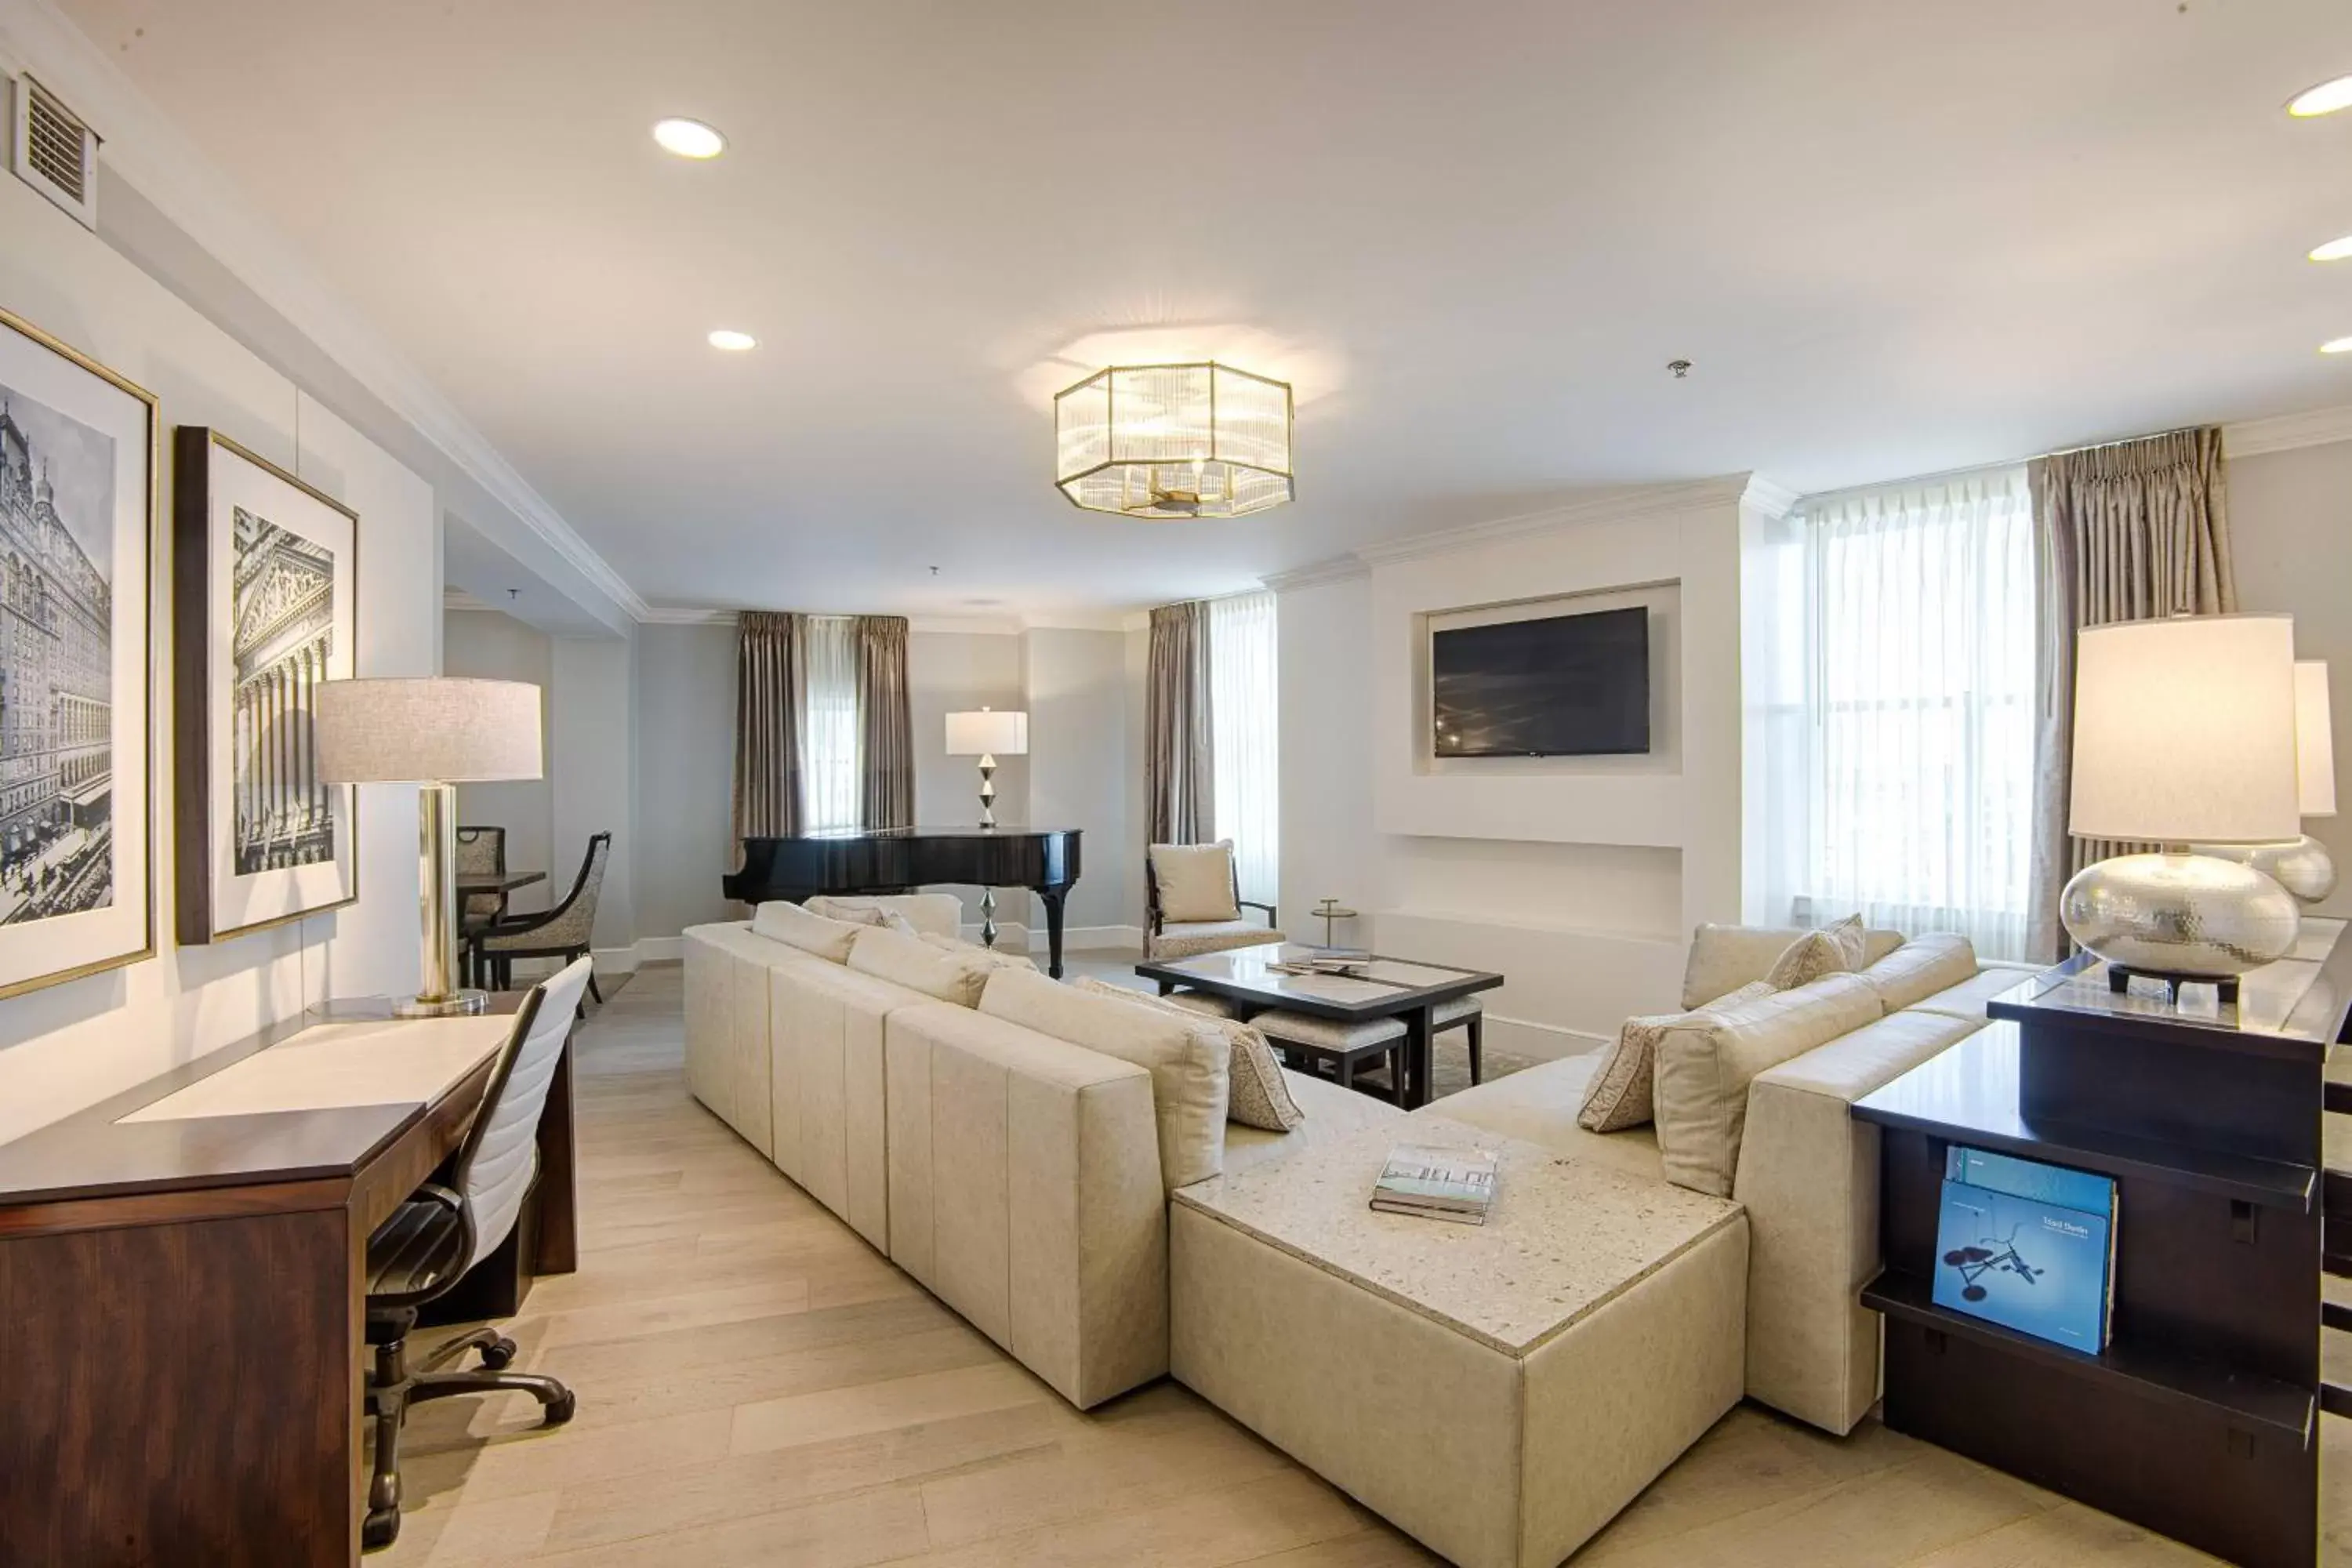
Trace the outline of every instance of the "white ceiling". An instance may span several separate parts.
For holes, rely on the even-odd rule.
[[[1383,536],[1526,511],[1582,488],[1757,469],[1800,491],[1918,473],[2169,426],[2352,403],[2352,362],[2312,352],[2352,329],[2352,272],[2304,262],[2310,246],[2352,230],[2352,118],[2291,122],[2279,108],[2299,88],[2352,68],[2352,14],[2340,0],[1648,0],[1639,6],[1545,0],[1255,0],[802,5],[766,0],[484,0],[391,6],[295,0],[64,0],[65,9],[462,410],[640,595],[657,605],[992,614],[1121,606],[1225,590]],[[1297,383],[1298,503],[1240,523],[1146,525],[1076,512],[1051,489],[1050,392],[1106,362],[1215,354]],[[666,113],[710,120],[733,147],[708,166],[660,153],[646,129]],[[722,356],[701,341],[718,324],[756,332],[757,353]]]

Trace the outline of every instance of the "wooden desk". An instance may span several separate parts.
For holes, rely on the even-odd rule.
[[[363,1260],[369,1233],[458,1146],[489,1082],[495,1051],[433,1101],[141,1121],[121,1119],[322,1023],[384,1014],[341,1005],[286,1021],[0,1149],[0,1562],[107,1567],[173,1563],[352,1564],[358,1562],[367,1465],[362,1436]],[[566,1046],[541,1127],[541,1273],[568,1270],[573,1241],[570,1050]],[[494,1011],[514,1011],[520,993],[492,998]]]

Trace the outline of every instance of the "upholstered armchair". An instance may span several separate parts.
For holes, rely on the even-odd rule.
[[[1147,920],[1145,955],[1149,961],[1162,961],[1284,941],[1274,905],[1240,899],[1232,841],[1222,840],[1207,845],[1150,845],[1147,854]],[[1257,924],[1243,916],[1244,908],[1264,912],[1265,924]]]
[[[562,901],[546,912],[499,922],[477,932],[472,939],[473,965],[478,983],[499,989],[511,988],[511,963],[518,958],[554,957],[567,963],[590,955],[596,909],[612,839],[609,831],[593,836],[577,880]],[[592,973],[588,991],[601,1005],[602,999]]]

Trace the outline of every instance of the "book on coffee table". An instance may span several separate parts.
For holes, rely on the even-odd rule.
[[[1493,1201],[1497,1156],[1492,1152],[1406,1144],[1391,1147],[1369,1204],[1376,1211],[1417,1215],[1482,1226]]]

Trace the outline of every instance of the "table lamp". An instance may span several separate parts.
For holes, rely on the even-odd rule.
[[[2061,895],[2061,921],[2078,944],[2108,963],[2110,987],[2122,992],[2134,973],[2165,980],[2176,996],[2182,982],[2214,982],[2224,1002],[2235,1000],[2238,975],[2282,957],[2294,944],[2299,923],[2294,900],[2271,877],[2242,862],[2191,851],[2192,843],[2253,845],[2290,838],[2297,832],[2296,704],[2291,617],[2224,615],[2124,623],[2083,629],[2078,635],[2069,832],[2081,837],[2156,841],[2160,851],[2105,859],[2077,872]]]
[[[2300,660],[2294,665],[2298,812],[2302,818],[2330,816],[2336,815],[2335,770],[2326,664],[2318,660]],[[2239,860],[2272,877],[2304,904],[2316,904],[2331,895],[2336,884],[2336,870],[2326,847],[2306,834],[2289,840],[2251,845],[2193,845],[2194,852]]]
[[[978,756],[981,779],[982,828],[994,828],[992,776],[997,765],[997,754],[1026,755],[1029,715],[1018,710],[999,711],[985,708],[980,710],[950,712],[945,717],[945,751],[950,756]]]
[[[344,679],[323,682],[316,689],[315,725],[320,778],[333,784],[418,783],[422,981],[420,994],[395,1005],[402,1017],[428,1017],[482,1012],[487,993],[457,986],[457,900],[455,886],[456,784],[539,779],[542,774],[540,688],[530,683],[438,677]]]

